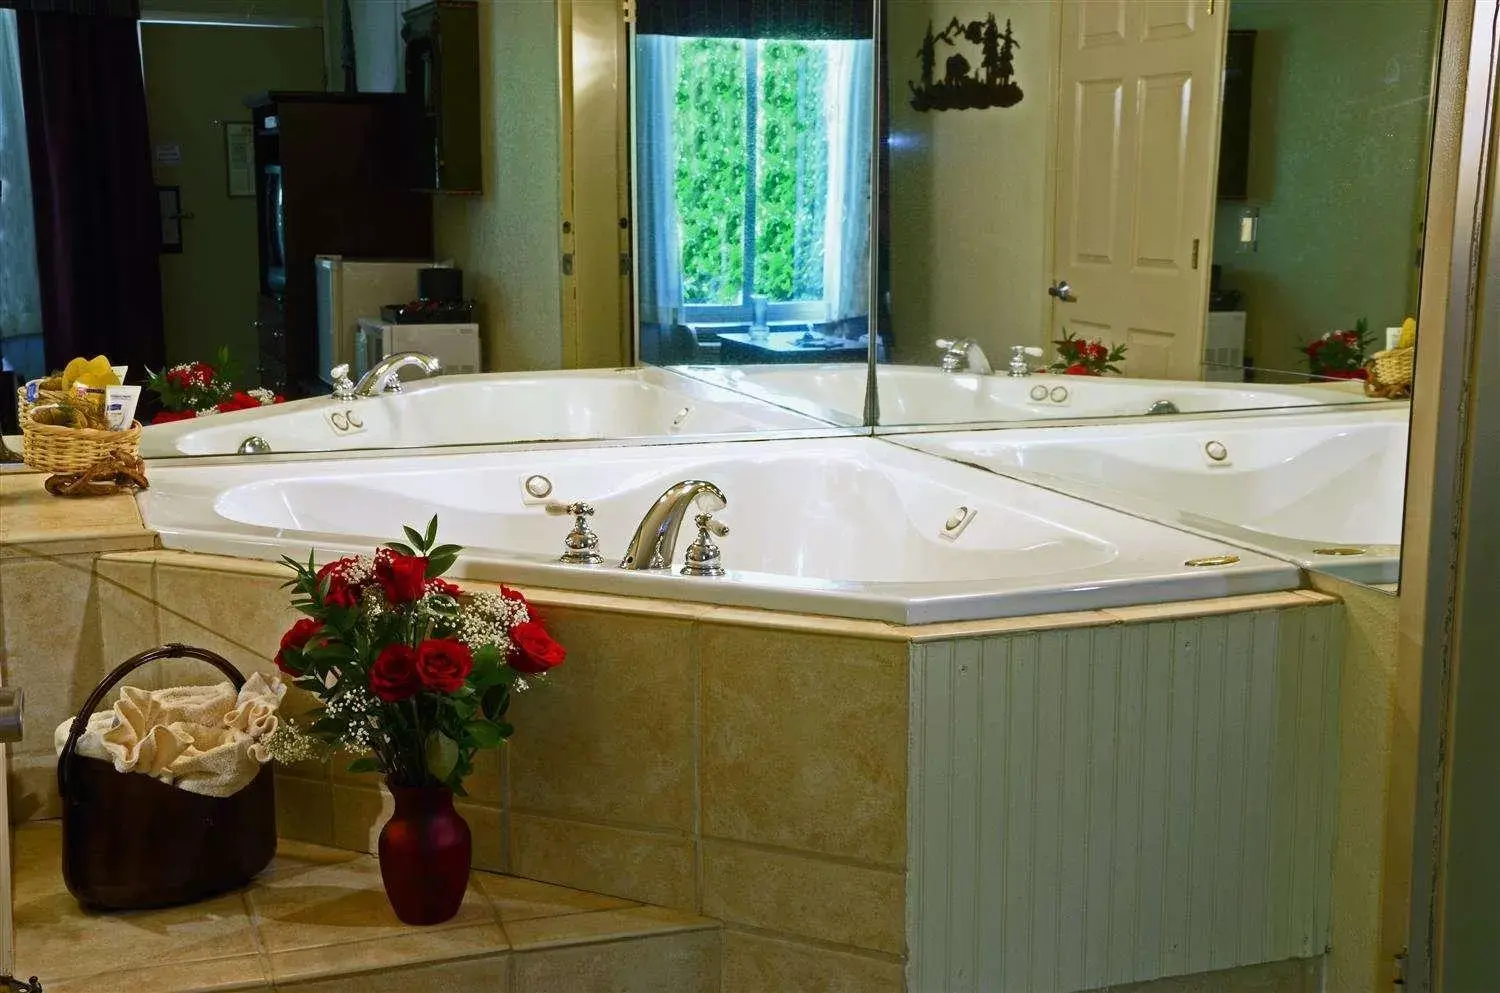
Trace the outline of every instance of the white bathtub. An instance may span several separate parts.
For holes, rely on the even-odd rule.
[[[1358,389],[1343,384],[1267,385],[1053,375],[1012,378],[1001,372],[986,376],[944,373],[935,366],[883,365],[877,368],[880,422],[881,426],[990,423],[1144,415],[1157,400],[1171,401],[1182,414],[1370,403]],[[808,366],[771,365],[767,366],[673,367],[676,372],[837,424],[863,424],[867,370],[862,366],[828,364]]]
[[[911,623],[976,619],[1192,599],[1297,587],[1298,571],[1288,564],[869,438],[488,453],[210,466],[168,464],[153,468],[152,488],[139,496],[145,519],[168,548],[272,559],[316,551],[320,558],[361,551],[439,513],[443,539],[468,546],[457,575],[548,587]],[[670,484],[693,477],[716,482],[730,503],[718,516],[732,531],[719,541],[729,575],[717,579],[621,570],[615,566],[644,512]],[[525,499],[521,481],[536,472],[550,478],[555,500],[592,502],[606,565],[581,568],[556,562],[571,521]],[[954,541],[940,536],[946,522],[962,506],[978,511]],[[1190,567],[1186,561],[1237,554],[1236,563]],[[690,520],[677,550],[677,564],[691,536]]]
[[[142,432],[141,454],[148,458],[234,454],[242,441],[253,435],[264,439],[274,452],[310,452],[378,448],[408,448],[538,441],[710,436],[828,429],[828,423],[662,369],[631,369],[447,376],[407,383],[402,393],[343,403],[324,396],[260,409],[150,427]]]
[[[1301,566],[1371,583],[1395,583],[1399,565],[1409,413],[1404,404],[1361,410],[1333,409],[1276,416],[1192,420],[1150,419],[1101,426],[902,435],[900,444],[979,466],[1289,560]],[[1209,449],[1222,445],[1223,460],[1211,458]]]

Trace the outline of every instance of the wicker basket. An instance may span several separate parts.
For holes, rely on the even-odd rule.
[[[137,420],[129,429],[118,431],[73,428],[39,423],[28,417],[23,423],[22,461],[33,470],[54,473],[83,472],[113,451],[137,457],[142,426]]]
[[[1376,352],[1373,357],[1371,370],[1373,378],[1381,384],[1389,386],[1406,386],[1413,382],[1415,347],[1408,347]]]

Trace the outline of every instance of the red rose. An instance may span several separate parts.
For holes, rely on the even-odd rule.
[[[389,602],[393,605],[413,602],[421,598],[426,591],[426,573],[428,562],[427,557],[402,555],[385,549],[377,557],[375,565],[375,577],[383,589]]]
[[[566,650],[556,642],[539,622],[527,621],[514,627],[510,633],[515,649],[509,660],[509,666],[521,672],[531,674],[543,673],[561,664],[566,659]]]
[[[328,586],[325,604],[347,608],[356,606],[360,591],[359,587],[349,582],[347,576],[347,570],[355,561],[350,558],[343,558],[328,563],[317,571],[317,579],[321,583],[326,579]]]
[[[219,403],[215,409],[220,413],[228,413],[250,409],[258,409],[261,405],[258,400],[242,391],[236,391],[230,398]]]
[[[423,685],[433,692],[451,694],[461,689],[473,666],[471,649],[461,641],[446,638],[425,640],[417,650],[416,668]]]
[[[501,596],[505,599],[513,601],[529,607],[529,603],[522,593],[512,588],[502,585],[500,590]]]
[[[463,594],[462,589],[456,585],[441,578],[432,578],[427,581],[426,589],[428,593],[442,594],[456,599]]]
[[[287,662],[285,654],[288,650],[303,650],[323,629],[323,623],[313,618],[301,618],[282,636],[280,648],[275,657],[274,662],[281,671],[293,676],[301,675],[301,670],[292,668]]]
[[[421,690],[422,682],[417,670],[417,653],[406,644],[391,644],[382,649],[370,670],[370,688],[375,695],[385,702],[397,702],[407,699]]]
[[[151,420],[151,424],[156,425],[191,419],[197,416],[193,410],[185,410],[183,411],[162,411],[153,416]]]
[[[1064,370],[1065,374],[1074,375],[1090,375],[1091,371],[1083,363],[1075,363],[1070,365]]]
[[[1090,357],[1097,361],[1103,361],[1107,356],[1107,350],[1101,341],[1094,341],[1089,348],[1089,353]]]

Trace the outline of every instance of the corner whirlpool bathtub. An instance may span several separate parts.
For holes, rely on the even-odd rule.
[[[935,366],[883,365],[876,368],[881,427],[1005,423],[1145,415],[1159,401],[1170,402],[1180,414],[1192,414],[1372,403],[1348,384],[1272,385],[1056,375],[1009,377],[1000,369],[995,374],[945,373]],[[828,364],[803,366],[772,365],[768,366],[673,367],[676,372],[835,424],[863,424],[867,370],[861,366]]]
[[[253,410],[149,427],[142,432],[141,452],[144,457],[231,455],[252,435],[266,441],[274,453],[616,439],[655,437],[704,437],[772,432],[829,430],[828,423],[710,384],[657,368],[443,376],[406,383],[402,393],[342,402],[324,396]]]
[[[152,488],[139,496],[145,520],[168,548],[266,559],[368,553],[373,545],[439,514],[442,540],[466,545],[457,576],[563,589],[832,615],[910,624],[980,619],[1173,601],[1297,588],[1299,573],[1287,564],[995,475],[865,437],[790,441],[503,452],[210,466],[169,463],[152,469]],[[672,483],[699,478],[719,485],[729,502],[716,516],[732,530],[719,540],[728,574],[717,579],[623,570],[616,565],[643,514]],[[538,474],[550,480],[552,501],[592,503],[605,565],[576,567],[556,561],[572,522],[528,495],[525,481]],[[676,565],[693,534],[688,520],[676,552]]]
[[[1363,410],[1329,410],[1264,417],[1229,417],[1200,420],[1153,419],[1088,427],[902,435],[902,445],[977,466],[1284,559],[1300,566],[1370,583],[1394,583],[1398,578],[1408,432],[1408,405],[1382,405]]]

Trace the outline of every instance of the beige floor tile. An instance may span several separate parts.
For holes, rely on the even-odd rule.
[[[703,860],[704,914],[726,921],[899,955],[904,951],[904,873],[892,870],[867,868],[813,858],[751,848],[737,843],[705,840]]]
[[[692,914],[658,907],[637,906],[625,908],[511,921],[504,925],[513,951],[519,952],[542,948],[610,941],[641,936],[683,931],[716,930],[721,926],[718,921]]]
[[[899,963],[891,960],[832,950],[814,945],[728,929],[724,934],[724,963],[722,993],[788,993],[792,991],[817,991],[821,993],[903,993],[903,970]]]
[[[692,653],[691,625],[687,621],[553,608],[544,613],[554,637],[571,651],[565,664],[549,675],[546,681],[513,700],[509,716],[518,731],[508,744],[511,804],[528,812],[628,822],[647,826],[690,830],[693,816],[693,741],[695,668]]]
[[[49,990],[54,987],[47,980],[77,979],[134,970],[149,970],[173,962],[191,974],[193,964],[213,960],[212,972],[227,982],[258,982],[262,977],[255,938],[243,893],[237,892],[183,907],[146,911],[103,914],[84,912],[66,889],[61,876],[60,825],[54,822],[26,826],[15,832],[15,872],[16,960],[29,974],[37,974]],[[77,988],[96,989],[92,983]]]
[[[699,932],[593,945],[559,948],[515,954],[514,993],[697,993],[718,993],[721,943],[718,932]]]
[[[40,976],[45,993],[140,993],[145,990],[166,993],[229,993],[242,990],[272,990],[271,979],[263,956],[257,954],[188,962],[165,961],[114,970],[104,974],[72,978],[49,983]]]
[[[660,906],[693,909],[697,906],[693,841],[685,834],[655,833],[511,813],[511,871],[517,875]]]
[[[534,880],[479,871],[475,876],[476,882],[494,907],[502,923],[525,920],[631,907],[634,903],[616,897],[576,890]]]
[[[500,924],[492,920],[481,923],[450,924],[424,928],[404,928],[377,939],[368,939],[333,945],[269,952],[270,971],[278,989],[284,989],[291,983],[316,979],[331,979],[364,972],[365,987],[333,986],[334,989],[370,989],[371,973],[386,975],[391,971],[429,963],[449,963],[478,958],[491,958],[508,950],[506,939]]]
[[[272,954],[362,942],[389,943],[399,938],[406,942],[414,936],[435,935],[447,929],[495,923],[495,916],[481,893],[471,887],[458,914],[447,924],[417,930],[402,924],[395,916],[384,891],[377,860],[369,855],[343,859],[339,854],[288,845],[280,850],[270,869],[247,894],[262,945]]]
[[[284,982],[277,985],[278,993],[371,993],[376,990],[395,989],[417,991],[421,993],[509,993],[511,988],[509,980],[510,966],[509,956],[502,954],[473,959],[445,962],[408,968],[381,969],[377,975],[366,973],[302,982]]]
[[[4,504],[4,513],[0,513],[0,543],[46,542],[50,540],[82,541],[95,536],[131,536],[154,539],[145,529],[132,495],[122,494],[83,500],[57,498],[47,493],[43,486],[45,475],[40,473],[7,474],[0,476],[0,498]]]
[[[907,697],[907,646],[899,643],[703,625],[699,630],[702,683],[702,826],[703,834],[858,859],[897,868],[904,866]]]

